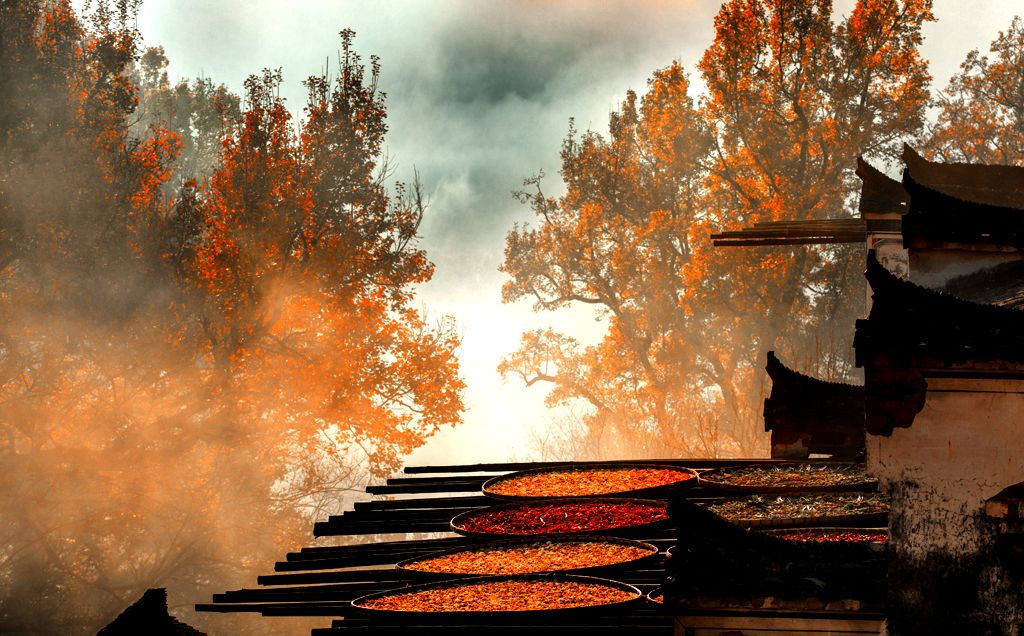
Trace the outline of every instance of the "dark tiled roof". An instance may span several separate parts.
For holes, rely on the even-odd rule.
[[[900,182],[889,177],[866,162],[858,156],[856,173],[862,182],[861,195],[859,206],[860,215],[866,218],[871,215],[896,214],[905,214],[909,203],[910,199]]]
[[[960,200],[1000,207],[1024,207],[1024,167],[976,164],[939,163],[926,160],[905,143],[902,159],[916,182],[925,186],[956,198]]]
[[[873,304],[868,320],[858,320],[854,343],[858,366],[875,367],[937,368],[971,365],[975,363],[994,363],[985,366],[998,367],[1000,363],[1024,364],[1024,312],[1005,307],[975,303],[921,287],[898,278],[882,267],[871,254],[867,260],[866,276],[873,292]]]
[[[144,634],[148,636],[205,636],[205,634],[177,620],[168,614],[166,588],[148,589],[137,602],[127,608],[113,621],[98,632],[97,636],[138,636]]]
[[[773,382],[771,394],[764,402],[765,431],[771,431],[773,452],[795,444],[807,449],[807,453],[816,453],[853,457],[864,443],[864,387],[841,383],[828,382],[799,373],[786,367],[771,350],[767,356],[767,371]]]
[[[1024,249],[1024,211],[1018,207],[999,206],[962,199],[924,184],[918,179],[913,169],[909,168],[904,171],[903,187],[911,197],[910,209],[903,219],[904,246],[919,248],[945,243],[974,244],[992,244],[1019,250]],[[1016,205],[1024,205],[1023,198]]]

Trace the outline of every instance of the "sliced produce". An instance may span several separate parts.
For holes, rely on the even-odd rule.
[[[404,569],[449,574],[478,574],[482,575],[517,574],[579,569],[602,566],[631,561],[651,555],[653,551],[634,546],[607,542],[560,542],[548,541],[515,546],[504,546],[454,553],[404,564]]]
[[[864,466],[854,465],[799,464],[786,464],[774,466],[751,466],[719,469],[705,473],[701,476],[701,480],[709,485],[776,488],[777,487],[789,487],[810,488],[841,485],[873,483],[874,480],[867,477]]]
[[[597,605],[630,601],[639,595],[617,588],[598,584],[564,581],[510,580],[436,588],[403,594],[395,594],[362,602],[358,605],[369,609],[382,610],[424,612],[451,612],[548,610]]]
[[[744,521],[766,519],[794,519],[816,517],[829,517],[885,513],[889,512],[889,497],[876,493],[838,493],[817,493],[762,496],[754,495],[749,497],[717,503],[699,504],[722,517],[734,521]]]

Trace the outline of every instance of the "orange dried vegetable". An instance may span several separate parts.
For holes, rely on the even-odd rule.
[[[509,580],[436,588],[403,594],[396,594],[364,602],[361,607],[378,610],[425,612],[502,611],[548,610],[623,602],[636,598],[635,594],[616,588],[597,584],[562,581]]]
[[[407,569],[441,573],[495,575],[502,574],[520,574],[596,567],[635,560],[653,553],[635,546],[612,543],[590,542],[545,542],[545,543],[493,548],[455,553],[405,565]]]
[[[641,468],[610,470],[603,469],[566,471],[560,472],[555,471],[526,475],[496,483],[488,489],[496,494],[510,496],[559,497],[597,495],[648,489],[685,481],[693,477],[692,473],[674,470]]]

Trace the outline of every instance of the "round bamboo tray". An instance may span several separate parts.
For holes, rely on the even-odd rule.
[[[876,525],[887,525],[888,513],[888,501],[885,502],[885,511],[842,514],[828,514],[793,516],[772,515],[762,516],[734,517],[723,515],[720,511],[710,510],[712,506],[729,503],[751,502],[758,494],[745,497],[703,500],[693,502],[718,514],[727,520],[742,527],[761,529],[794,527],[837,527],[854,525],[861,526],[868,524]],[[781,498],[784,504],[788,500],[817,496],[833,498],[881,497],[875,493],[843,492],[830,492],[807,492],[772,495],[762,498],[769,501],[767,507]]]
[[[706,471],[699,475],[698,482],[702,487],[716,490],[734,492],[745,494],[775,494],[801,492],[877,492],[877,480],[866,477],[853,483],[805,485],[794,484],[782,485],[737,484],[715,479],[726,473],[741,471],[755,471],[769,474],[780,471],[788,471],[798,467],[810,470],[830,468],[847,474],[862,471],[862,468],[854,464],[819,463],[811,462],[793,462],[781,464],[737,466]]]
[[[645,556],[613,563],[556,570],[542,570],[530,572],[530,574],[545,573],[576,574],[585,573],[589,575],[606,574],[636,568],[655,560],[658,554],[658,548],[648,543],[618,537],[594,535],[556,535],[556,536],[522,539],[507,539],[440,551],[399,562],[395,567],[399,572],[413,579],[430,580],[463,578],[494,575],[486,572],[465,573],[461,572],[437,572],[417,569],[415,564],[447,556],[506,548],[508,549],[529,547],[555,543],[577,543],[612,544],[633,547],[648,552]]]
[[[492,478],[483,484],[482,491],[485,496],[502,501],[536,501],[548,499],[562,499],[574,497],[589,498],[656,498],[666,496],[672,488],[696,486],[698,480],[696,471],[683,467],[670,465],[634,463],[608,465],[610,464],[579,464],[571,466],[539,468],[520,471]],[[586,493],[551,495],[512,495],[495,492],[496,487],[519,478],[551,474],[592,472],[599,471],[620,471],[644,469],[666,470],[678,473],[681,477],[679,481],[654,487],[634,490],[597,493]]]
[[[561,532],[503,533],[467,530],[464,525],[471,518],[492,512],[528,508],[542,508],[550,506],[584,505],[589,504],[622,504],[629,503],[652,508],[666,509],[668,505],[664,501],[618,498],[561,498],[559,499],[546,499],[533,502],[511,502],[463,512],[452,519],[450,525],[453,532],[466,536],[483,538],[495,540],[504,538],[525,537],[536,539],[548,536],[557,536]],[[653,530],[671,527],[668,517],[652,522],[634,525],[596,528],[592,530],[572,530],[570,534],[630,536]]]
[[[816,526],[803,528],[789,528],[769,530],[763,530],[764,534],[784,538],[789,536],[810,533],[814,534],[843,533],[851,535],[862,535],[867,536],[888,535],[887,527],[867,528],[831,527]],[[887,541],[823,541],[796,539],[791,539],[793,543],[811,548],[824,544],[831,544],[854,543],[865,547],[872,552],[882,552],[886,550]]]
[[[643,601],[644,595],[636,587],[610,579],[563,574],[533,574],[528,575],[488,576],[420,584],[371,594],[356,599],[351,602],[352,606],[358,613],[376,618],[384,618],[398,622],[454,624],[476,624],[485,625],[494,623],[531,622],[544,617],[566,617],[593,614],[623,607]],[[369,602],[387,597],[434,590],[442,590],[478,584],[507,581],[547,581],[592,584],[624,591],[630,594],[629,600],[601,604],[551,609],[528,609],[496,611],[461,610],[457,611],[408,611],[370,608],[366,606]]]

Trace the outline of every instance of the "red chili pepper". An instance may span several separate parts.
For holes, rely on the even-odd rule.
[[[819,541],[848,541],[883,542],[888,540],[888,536],[884,534],[863,534],[847,532],[803,532],[786,535],[782,537],[790,540]]]
[[[589,503],[545,506],[530,506],[481,512],[466,519],[462,525],[462,529],[473,532],[482,532],[500,534],[534,534],[574,532],[611,529],[645,524],[668,518],[664,508],[628,503],[617,504]]]

